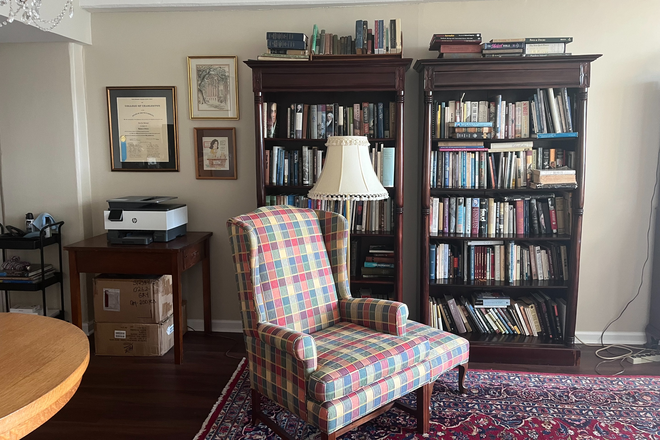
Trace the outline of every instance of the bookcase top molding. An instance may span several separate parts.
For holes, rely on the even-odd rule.
[[[588,88],[590,84],[590,63],[603,55],[581,55],[558,57],[543,57],[523,58],[519,57],[456,59],[427,59],[419,60],[414,64],[414,69],[419,72],[424,71],[424,91],[431,91],[441,89],[462,89],[466,90],[491,88],[496,89],[511,89],[543,87],[559,87]]]

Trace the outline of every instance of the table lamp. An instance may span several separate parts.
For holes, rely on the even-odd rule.
[[[368,151],[369,142],[366,136],[329,136],[327,142],[327,153],[322,172],[314,187],[307,193],[310,199],[341,201],[346,202],[346,216],[350,226],[351,213],[350,206],[352,201],[371,201],[387,199],[389,195],[381,183],[374,170]],[[350,263],[350,238],[348,244],[348,258]],[[348,277],[350,281],[350,264],[347,264]]]

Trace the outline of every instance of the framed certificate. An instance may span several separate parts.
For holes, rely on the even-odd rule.
[[[194,132],[196,152],[196,179],[214,179],[237,180],[236,151],[236,129],[232,127],[230,128],[194,128]]]
[[[171,87],[106,87],[107,95],[111,160],[111,170],[116,171],[179,171],[176,87]]]

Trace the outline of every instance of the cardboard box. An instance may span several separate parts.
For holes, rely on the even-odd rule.
[[[101,323],[133,323],[156,324],[161,322],[173,313],[172,275],[136,276],[128,276],[103,274],[94,278],[94,303],[95,321]]]
[[[95,355],[128,356],[160,356],[166,353],[173,347],[174,339],[174,324],[173,317],[171,314],[167,319],[158,324],[120,323],[95,323]]]

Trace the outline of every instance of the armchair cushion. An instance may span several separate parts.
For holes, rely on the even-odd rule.
[[[258,325],[258,334],[261,341],[267,344],[275,347],[290,354],[300,361],[312,361],[315,366],[317,356],[316,345],[313,337],[307,334],[269,323],[262,323]]]
[[[348,321],[371,329],[380,332],[403,337],[406,333],[406,325],[408,314],[408,309],[406,305],[402,303],[393,301],[370,298],[348,298],[339,301],[339,310],[342,321]]]
[[[431,365],[430,375],[431,381],[435,381],[442,373],[469,361],[469,341],[463,337],[447,332],[413,321],[408,321],[407,328],[407,335],[410,337],[424,337],[428,339],[431,348],[427,358]]]
[[[317,348],[318,363],[316,371],[312,372],[308,381],[308,395],[318,401],[323,402],[343,397],[365,386],[424,361],[430,349],[428,339],[423,336],[409,337],[405,336],[401,337],[382,333],[348,322],[343,322],[334,326],[317,332],[313,334]]]

